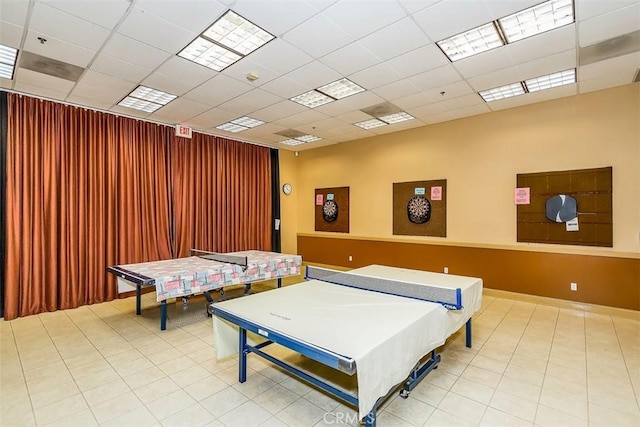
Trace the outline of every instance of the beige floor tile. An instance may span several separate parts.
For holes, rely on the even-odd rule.
[[[509,394],[537,403],[539,399],[542,388],[522,381],[511,378],[507,376],[503,376],[497,387],[497,390]]]
[[[438,369],[431,372],[425,377],[424,381],[428,381],[427,382],[444,389],[449,390],[457,380],[460,377],[448,373],[439,369]]]
[[[529,426],[533,427],[533,423],[514,416],[496,409],[489,407],[485,413],[479,425],[482,427],[525,427]]]
[[[127,384],[120,378],[115,381],[98,386],[82,393],[85,399],[90,406],[96,405],[102,402],[107,401],[116,397],[130,392],[131,390]]]
[[[32,426],[36,425],[35,417],[29,397],[22,397],[13,399],[9,401],[9,399],[3,396],[2,403],[0,407],[0,425],[13,427]],[[10,405],[6,403],[10,401]]]
[[[490,371],[499,374],[503,374],[509,362],[502,360],[498,360],[484,356],[481,354],[477,354],[470,363],[470,365]]]
[[[587,401],[569,396],[565,393],[543,388],[540,398],[539,404],[568,414],[588,421],[588,410]]]
[[[273,416],[260,425],[260,427],[286,427],[289,425],[284,422],[275,416]],[[222,427],[224,426],[221,422],[217,421],[215,421],[210,425],[205,426],[208,427]]]
[[[31,402],[35,410],[61,401],[75,395],[79,395],[80,391],[74,381],[68,381],[63,383],[53,383],[56,384],[46,389],[30,394]]]
[[[479,424],[466,421],[440,409],[435,409],[435,410],[424,425],[426,427],[466,427],[475,426]]]
[[[302,397],[327,412],[331,412],[340,404],[340,400],[333,396],[319,389],[314,388]]]
[[[392,402],[384,409],[383,413],[389,413],[413,425],[423,425],[431,415],[436,408],[410,396],[406,399],[396,399]]]
[[[640,425],[640,414],[631,414],[608,408],[603,407],[589,402],[589,417],[590,425],[599,426],[633,427]]]
[[[183,388],[192,398],[199,402],[226,388],[231,387],[211,373],[209,376],[203,378],[198,381]]]
[[[133,392],[129,392],[115,398],[101,402],[91,406],[91,410],[99,423],[102,424],[135,410],[143,406],[142,402],[137,397]]]
[[[469,365],[462,374],[461,377],[468,379],[477,383],[484,384],[490,387],[496,387],[500,381],[501,375],[484,369]]]
[[[245,403],[248,399],[242,394],[231,387],[228,387],[201,401],[200,404],[215,417],[218,418]]]
[[[512,394],[501,391],[496,391],[493,396],[489,405],[491,407],[518,418],[523,419],[531,423],[534,421],[537,407],[537,403],[530,400],[521,398]]]
[[[85,409],[78,412],[73,413],[45,426],[50,427],[61,427],[80,426],[84,427],[99,426],[99,425],[90,409]]]
[[[136,409],[121,415],[111,420],[101,424],[101,427],[128,427],[126,426],[145,427],[150,426],[158,422],[157,420],[146,407],[141,406]]]
[[[180,389],[180,388],[174,381],[167,377],[166,377],[140,387],[134,390],[135,395],[145,404],[148,404]]]
[[[198,404],[194,404],[162,420],[161,423],[163,427],[198,427],[207,425],[215,420],[215,419],[205,408]]]
[[[147,358],[155,364],[158,365],[178,358],[184,356],[180,351],[173,347],[168,348],[155,353],[147,355]]]
[[[260,406],[250,401],[248,401],[218,419],[226,426],[231,427],[253,427],[258,426],[270,418],[271,414]]]
[[[243,383],[235,383],[232,387],[250,399],[258,395],[272,387],[276,385],[276,382],[264,376],[257,372],[255,372]]]
[[[556,427],[561,426],[566,427],[586,427],[589,425],[587,420],[573,416],[567,413],[541,405],[539,405],[537,410],[535,422],[536,426],[549,427]]]
[[[439,409],[448,413],[456,417],[475,424],[479,423],[486,410],[487,406],[462,396],[455,393],[449,392],[443,399],[438,406]]]
[[[123,377],[123,379],[132,390],[135,390],[139,388],[155,382],[168,377],[166,374],[156,366],[153,366],[148,368]]]
[[[300,396],[282,385],[277,384],[251,399],[256,403],[268,411],[272,414],[276,414],[277,413],[298,399]]]
[[[88,408],[86,402],[80,393],[56,401],[48,405],[34,409],[35,418],[39,426],[40,425],[49,424],[70,416],[70,415]]]
[[[461,377],[456,382],[452,387],[451,391],[480,403],[487,405],[490,401],[495,391],[495,388]]]
[[[183,390],[178,390],[173,392],[167,392],[165,396],[146,404],[146,406],[155,417],[161,421],[174,414],[197,403],[197,402]]]
[[[200,366],[194,366],[190,368],[168,375],[172,380],[182,388],[201,380],[211,375],[209,371],[204,368]]]
[[[300,398],[285,408],[276,415],[280,420],[291,426],[312,426],[319,422],[327,412],[314,405],[310,402],[302,398]]]

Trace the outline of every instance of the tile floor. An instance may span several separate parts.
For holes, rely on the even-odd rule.
[[[128,299],[0,322],[0,425],[5,426],[218,426],[290,426],[355,425],[355,411],[251,355],[248,382],[237,383],[237,360],[215,362],[211,319],[161,332],[157,319],[134,315],[134,298]],[[462,330],[441,347],[442,363],[404,400],[394,394],[379,411],[378,426],[640,426],[640,321],[633,313],[631,318],[532,302],[528,298],[512,299],[484,294],[482,310],[474,317],[474,348],[465,349]]]

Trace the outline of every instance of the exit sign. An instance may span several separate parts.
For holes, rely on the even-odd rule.
[[[178,124],[176,124],[175,127],[175,135],[180,137],[191,138],[192,138],[192,128]]]

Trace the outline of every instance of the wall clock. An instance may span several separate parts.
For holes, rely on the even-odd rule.
[[[290,195],[292,192],[292,186],[290,183],[286,183],[282,185],[282,190],[285,195]]]

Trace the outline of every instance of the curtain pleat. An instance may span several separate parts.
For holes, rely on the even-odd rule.
[[[106,275],[107,266],[121,263],[171,258],[168,152],[164,129],[152,124],[9,93],[7,152],[7,221],[6,228],[7,248],[5,262],[5,319],[106,301],[118,296],[114,278]]]
[[[177,256],[186,256],[191,248],[221,252],[228,252],[251,249],[271,250],[271,169],[269,148],[246,144],[222,138],[199,134],[195,134],[192,140],[177,138],[173,144],[172,157],[174,161],[173,186],[176,236],[175,240]]]
[[[8,320],[22,316],[111,300],[117,296],[115,280],[105,269],[111,265],[150,261],[188,255],[190,248],[227,252],[250,249],[270,250],[272,235],[272,202],[270,149],[197,133],[190,139],[174,137],[172,128],[9,93],[6,155],[6,236],[4,317]]]

